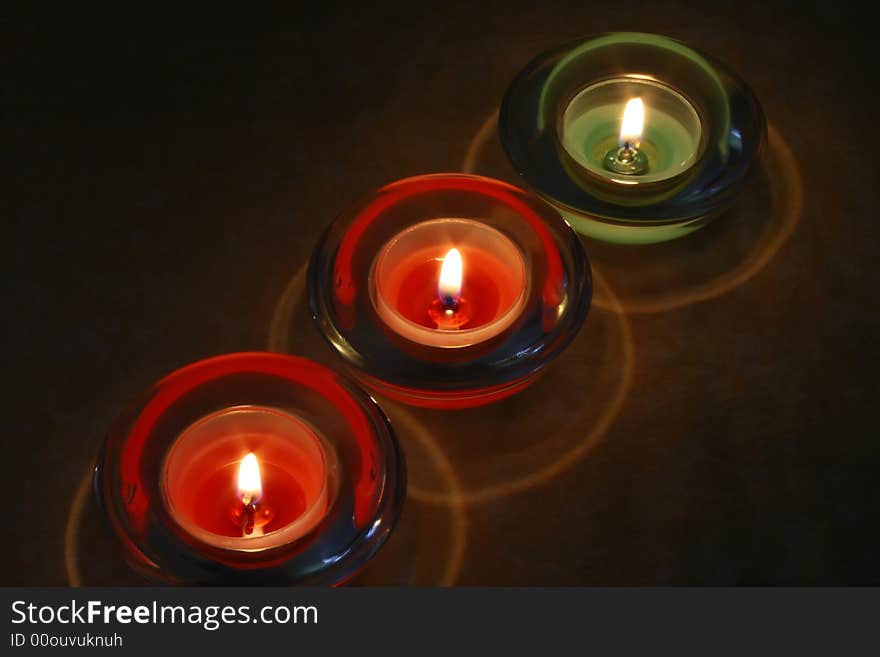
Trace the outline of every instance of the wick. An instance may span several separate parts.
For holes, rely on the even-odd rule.
[[[443,330],[449,330],[460,329],[471,321],[471,309],[467,302],[464,298],[457,299],[450,295],[438,295],[431,303],[427,310],[427,314],[437,328]]]
[[[252,534],[255,526],[256,504],[252,502],[245,504],[243,526],[242,530],[244,535],[247,536]]]
[[[636,175],[644,173],[648,170],[648,159],[645,153],[638,148],[639,142],[637,141],[626,140],[620,148],[613,148],[607,152],[603,162],[605,168],[615,173],[629,175]]]
[[[625,142],[624,146],[618,152],[618,158],[621,162],[630,163],[634,158],[634,149],[629,142]]]

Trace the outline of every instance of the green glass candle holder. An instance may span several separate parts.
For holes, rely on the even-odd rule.
[[[626,243],[651,243],[674,239],[698,229],[734,200],[755,169],[766,142],[766,122],[759,103],[746,84],[720,62],[677,41],[657,35],[637,33],[612,33],[579,40],[539,56],[517,75],[505,95],[499,118],[501,140],[510,162],[530,186],[561,213],[580,233],[606,241]]]

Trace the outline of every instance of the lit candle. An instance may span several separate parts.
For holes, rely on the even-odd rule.
[[[627,185],[656,182],[675,178],[694,165],[700,155],[702,132],[701,120],[695,108],[681,93],[655,80],[637,76],[630,76],[602,81],[587,87],[575,95],[562,114],[560,141],[571,158],[590,173],[613,182]]]
[[[95,488],[100,506],[131,567],[152,581],[177,585],[230,584],[314,585],[342,583],[359,570],[387,539],[401,510],[405,492],[405,464],[389,422],[375,402],[341,374],[309,360],[277,353],[248,352],[216,356],[186,366],[158,380],[110,429],[95,470]]]
[[[641,98],[635,98],[628,101],[624,110],[618,141],[618,147],[610,149],[605,157],[604,164],[605,168],[616,173],[631,175],[643,174],[648,168],[648,159],[644,152],[640,150],[641,140],[644,124],[644,104]]]
[[[372,268],[371,294],[377,313],[387,327],[410,341],[431,347],[451,348],[471,346],[498,336],[518,318],[525,304],[527,289],[526,266],[521,250],[500,231],[476,220],[456,218],[443,218],[416,223],[393,238],[379,251]]]
[[[496,401],[528,387],[558,352],[569,342],[584,319],[591,297],[589,265],[580,240],[558,213],[534,196],[498,180],[459,174],[435,174],[396,181],[380,189],[338,217],[326,231],[311,257],[307,279],[310,310],[320,331],[363,384],[382,395],[414,405],[450,409],[476,406]]]
[[[625,244],[657,243],[686,235],[705,225],[734,200],[754,173],[766,141],[766,122],[758,100],[735,72],[711,56],[665,36],[620,31],[587,37],[544,52],[522,69],[507,90],[499,114],[499,136],[508,159],[518,173],[578,231],[593,238]]]
[[[257,550],[287,544],[305,536],[321,522],[328,507],[328,448],[313,428],[295,415],[267,407],[243,406],[220,410],[194,423],[181,434],[170,448],[164,462],[162,488],[168,513],[184,531],[200,541],[218,548],[241,550]]]

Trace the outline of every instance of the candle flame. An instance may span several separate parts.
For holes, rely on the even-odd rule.
[[[248,505],[254,504],[259,501],[262,496],[262,486],[259,465],[257,458],[254,453],[248,453],[242,460],[239,467],[238,478],[238,490],[239,496],[243,504]]]
[[[632,98],[627,103],[623,115],[619,137],[619,146],[622,148],[628,148],[637,149],[640,145],[644,124],[645,111],[643,102],[641,98]]]
[[[461,295],[463,264],[461,254],[457,248],[451,248],[444,258],[438,283],[438,296],[441,302],[447,307],[456,305],[460,299]]]

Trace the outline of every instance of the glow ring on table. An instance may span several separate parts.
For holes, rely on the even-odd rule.
[[[464,173],[476,174],[476,168],[480,152],[494,131],[498,129],[499,110],[495,109],[484,121],[469,144],[461,168]]]
[[[78,552],[76,541],[79,531],[80,523],[93,478],[93,469],[89,468],[85,475],[79,483],[75,492],[67,518],[64,539],[64,561],[68,585],[72,587],[78,587],[82,586],[81,574],[79,570]]]
[[[673,293],[659,299],[611,300],[594,293],[593,304],[597,307],[612,311],[617,303],[627,314],[650,314],[664,312],[716,298],[743,284],[763,270],[793,234],[800,220],[803,207],[803,182],[794,156],[775,126],[768,123],[768,160],[772,158],[782,171],[782,184],[771,188],[773,215],[778,207],[781,211],[781,221],[778,228],[765,242],[761,240],[737,267],[711,280],[686,290]],[[476,173],[480,153],[497,127],[499,111],[495,110],[482,124],[468,146],[462,165],[462,171],[466,173]]]
[[[442,477],[448,485],[448,494],[443,501],[451,513],[452,533],[450,544],[450,552],[442,576],[438,582],[437,586],[451,586],[455,584],[461,571],[466,550],[468,522],[464,498],[459,480],[451,463],[427,428],[416,422],[410,422],[411,418],[407,417],[401,424],[398,412],[394,412],[394,421],[397,426],[409,424],[406,431],[397,432],[404,443],[409,437],[418,440],[429,454],[433,463]],[[415,501],[424,502],[417,496],[411,496]],[[411,486],[411,476],[407,486]],[[395,411],[400,411],[396,405]]]
[[[610,309],[618,320],[623,353],[621,367],[622,375],[614,396],[584,440],[552,463],[524,476],[501,483],[470,491],[460,489],[458,493],[452,495],[419,487],[411,478],[408,482],[408,496],[415,500],[432,504],[463,505],[481,503],[523,491],[545,482],[578,462],[597,445],[618,414],[625,400],[631,385],[635,359],[631,329],[619,303],[613,303],[616,298],[599,271],[593,268],[594,290],[601,287],[607,290],[612,301]],[[303,265],[290,280],[276,306],[270,325],[268,347],[270,351],[286,351],[293,318],[304,297],[304,279],[307,265]],[[413,428],[418,428],[422,435],[430,435],[429,430],[400,405],[395,405],[396,416],[401,416]],[[443,450],[438,446],[438,455]]]
[[[430,454],[442,478],[447,482],[449,488],[448,501],[452,528],[449,554],[441,576],[437,582],[438,586],[454,586],[461,571],[467,544],[467,516],[460,485],[454,469],[437,443],[423,427],[413,427],[417,430],[410,435],[417,439]],[[84,586],[79,563],[79,554],[77,542],[81,522],[91,488],[94,471],[90,468],[78,484],[67,519],[64,542],[64,560],[68,585],[72,587]],[[295,274],[287,285],[281,298],[276,305],[270,325],[268,350],[285,352],[283,345],[290,332],[281,327],[289,327],[298,305],[302,302],[306,267],[304,264]]]
[[[545,483],[574,465],[580,461],[599,444],[621,409],[631,387],[635,363],[635,353],[630,326],[624,313],[615,308],[615,316],[618,320],[618,331],[622,341],[621,377],[613,398],[605,407],[602,413],[585,438],[554,461],[527,474],[499,483],[471,490],[464,490],[462,494],[462,502],[468,505],[484,503],[525,491]],[[433,504],[448,504],[452,501],[443,493],[422,488],[410,481],[408,485],[408,495],[414,499]],[[600,273],[593,269],[594,281],[600,284],[610,291]],[[402,412],[413,427],[422,424],[406,411]],[[573,426],[571,421],[566,427]]]
[[[636,314],[660,313],[716,298],[745,283],[764,269],[793,234],[800,220],[803,207],[803,184],[795,158],[774,126],[768,123],[768,159],[773,158],[782,172],[782,185],[771,185],[771,217],[780,212],[780,222],[775,231],[768,231],[770,237],[760,240],[737,267],[707,282],[686,290],[669,295],[665,298],[624,301],[623,306],[627,313]],[[594,295],[594,303],[599,307],[604,307],[608,300]]]
[[[430,454],[441,475],[449,485],[449,493],[445,498],[445,503],[449,505],[453,518],[453,537],[450,556],[439,584],[443,586],[451,585],[457,580],[464,558],[466,543],[467,521],[464,499],[460,483],[452,465],[440,447],[425,427],[414,422],[410,428],[415,430],[406,437],[414,436]],[[289,281],[274,309],[270,324],[267,347],[271,351],[286,352],[293,320],[300,305],[304,302],[305,278],[308,264],[303,264]],[[412,472],[407,485],[410,490],[412,486]]]
[[[288,351],[286,346],[290,335],[290,327],[298,306],[303,301],[305,296],[304,291],[305,279],[308,263],[304,263],[289,281],[275,306],[270,322],[267,343],[267,347],[269,351],[285,353]]]

